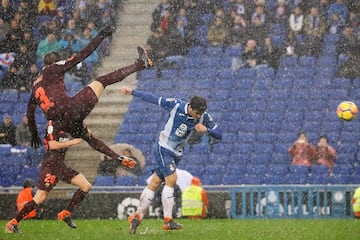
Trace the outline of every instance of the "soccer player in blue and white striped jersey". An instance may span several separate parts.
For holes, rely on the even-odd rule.
[[[159,97],[151,93],[135,90],[125,86],[120,89],[123,95],[132,95],[150,103],[156,104],[169,111],[169,116],[164,128],[160,133],[155,156],[157,164],[154,168],[154,172],[150,182],[143,191],[140,197],[140,206],[136,213],[129,217],[130,229],[130,234],[135,234],[136,230],[142,219],[152,202],[155,193],[161,183],[165,181],[165,186],[162,192],[162,200],[164,215],[164,221],[163,230],[177,230],[182,228],[182,225],[173,221],[172,210],[175,203],[173,193],[177,178],[176,171],[176,166],[182,156],[184,147],[192,131],[207,134],[217,139],[221,139],[222,133],[218,126],[206,111],[207,105],[206,101],[203,97],[197,96],[192,97],[189,103],[179,99]]]

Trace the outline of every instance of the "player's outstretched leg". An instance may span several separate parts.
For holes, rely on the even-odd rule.
[[[153,66],[153,62],[152,61],[148,56],[147,52],[143,47],[139,46],[138,45],[137,50],[139,55],[139,59],[143,61],[144,63],[145,68],[149,68]]]
[[[6,224],[5,228],[5,232],[8,233],[19,233],[18,224],[18,222],[15,218],[11,220]]]
[[[183,228],[183,225],[175,222],[172,218],[165,218],[164,221],[163,230],[179,230]]]
[[[128,221],[130,225],[129,232],[131,234],[135,234],[138,226],[139,226],[141,222],[141,218],[139,213],[135,213],[134,215],[130,215],[128,218]]]
[[[64,210],[59,213],[58,214],[58,219],[65,222],[70,228],[77,228],[76,224],[72,221],[71,217],[71,213],[69,212],[70,211]]]

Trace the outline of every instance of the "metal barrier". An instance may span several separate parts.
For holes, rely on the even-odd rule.
[[[332,218],[330,217],[343,218],[352,217],[352,210],[351,201],[354,190],[359,186],[355,185],[287,185],[265,186],[251,186],[247,186],[235,187],[230,189],[231,205],[230,216],[233,218]]]

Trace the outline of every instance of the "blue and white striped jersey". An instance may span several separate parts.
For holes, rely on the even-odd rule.
[[[133,90],[131,95],[142,98],[145,101],[156,104],[169,111],[169,115],[168,119],[164,128],[160,133],[159,140],[159,145],[173,152],[177,156],[181,156],[188,137],[196,124],[200,123],[200,122],[208,128],[208,133],[217,139],[221,139],[221,132],[218,126],[206,111],[199,120],[195,120],[194,118],[189,115],[187,108],[189,103],[186,102],[179,99],[171,98],[167,98],[159,97],[153,94],[140,91],[136,90]]]

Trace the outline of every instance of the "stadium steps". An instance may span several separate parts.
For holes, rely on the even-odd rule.
[[[140,0],[136,1],[126,1],[118,8],[117,30],[113,36],[110,56],[105,58],[96,70],[96,75],[102,75],[122,67],[133,63],[137,57],[136,46],[145,44],[147,39],[150,34],[150,24],[152,20],[151,14],[159,2],[156,0]],[[116,133],[128,108],[128,104],[132,98],[128,96],[122,96],[119,91],[120,86],[125,85],[132,87],[137,87],[136,74],[133,74],[121,82],[107,87],[93,111],[85,121],[93,133],[107,144],[112,144]],[[70,149],[67,154],[67,164],[85,175],[90,181],[94,180],[99,162],[101,161],[101,154],[90,148],[85,142]]]

